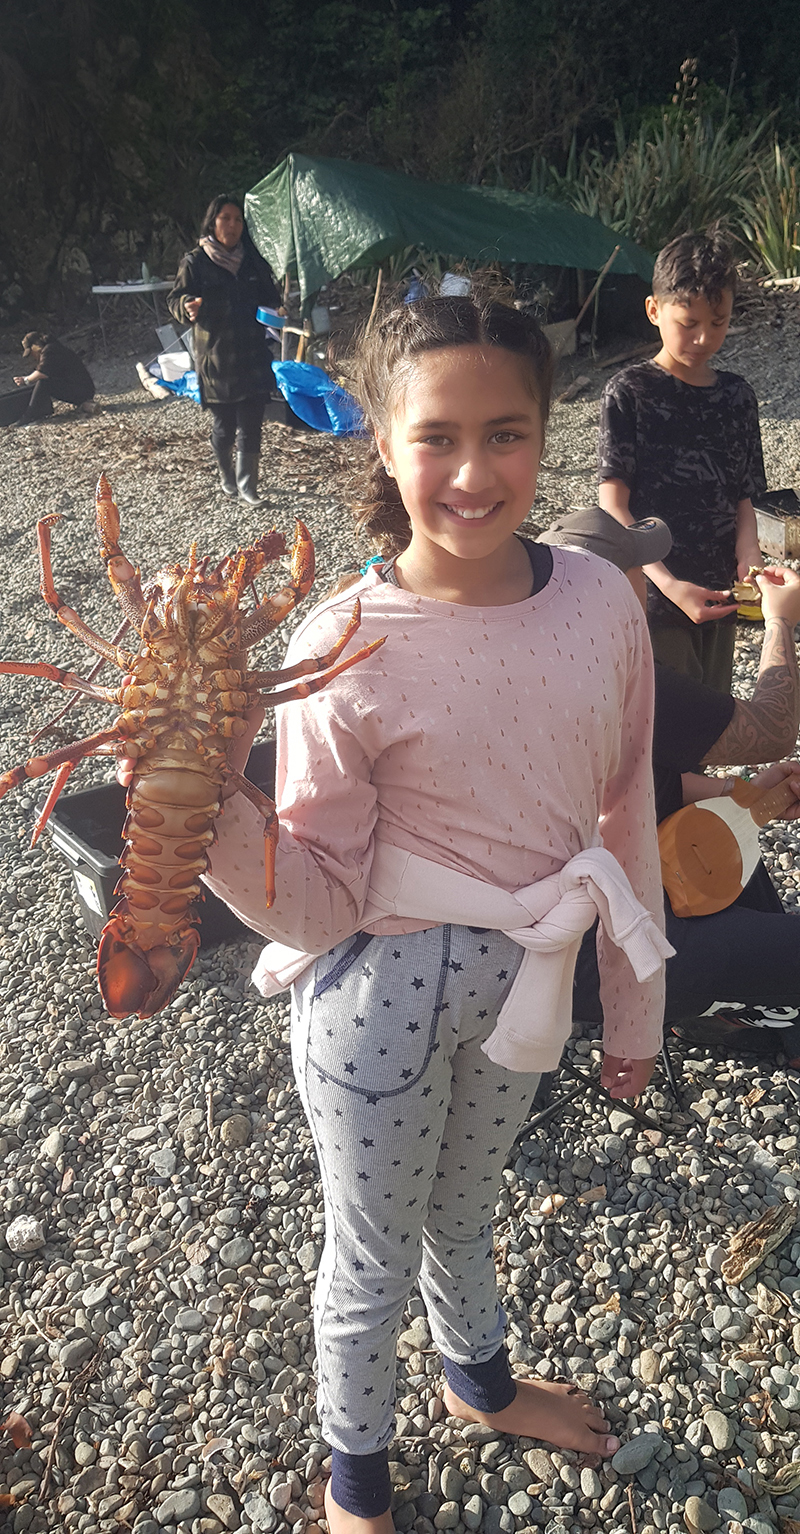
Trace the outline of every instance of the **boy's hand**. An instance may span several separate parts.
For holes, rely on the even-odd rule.
[[[731,600],[731,590],[719,591],[701,587],[689,582],[672,579],[669,584],[669,589],[662,588],[663,594],[677,606],[696,624],[717,620],[737,611],[737,604]]]
[[[755,545],[742,555],[737,548],[737,580],[742,581],[746,580],[751,569],[760,569],[763,565],[763,556],[759,547]]]
[[[605,1053],[601,1073],[601,1085],[616,1099],[637,1097],[644,1090],[648,1083],[657,1057],[637,1060],[612,1056]]]

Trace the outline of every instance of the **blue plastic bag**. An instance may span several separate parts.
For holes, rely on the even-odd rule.
[[[201,404],[201,400],[196,371],[189,370],[176,380],[168,380],[158,377],[158,382],[177,396],[189,398],[197,404]]]
[[[365,435],[365,425],[362,411],[355,399],[338,385],[321,369],[309,364],[292,361],[273,362],[272,367],[279,390],[296,415],[314,430],[347,437],[356,437]]]

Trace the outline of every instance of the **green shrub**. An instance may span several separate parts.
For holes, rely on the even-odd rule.
[[[726,120],[716,126],[701,116],[665,113],[659,124],[642,128],[629,139],[621,124],[617,124],[615,150],[610,158],[595,145],[586,145],[579,153],[574,137],[563,174],[540,160],[534,167],[531,189],[555,196],[655,252],[676,235],[720,221],[729,224],[739,217],[742,202],[755,188],[758,178],[758,147],[768,125],[765,120],[748,134],[735,134]]]
[[[769,155],[762,157],[758,169],[758,189],[753,196],[739,198],[741,213],[740,225],[744,241],[770,275],[778,277],[794,277],[800,275],[800,189],[798,185],[798,156],[795,150],[784,150],[777,142]]]

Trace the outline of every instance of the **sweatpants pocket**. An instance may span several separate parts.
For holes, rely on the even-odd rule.
[[[309,1008],[307,1066],[346,1090],[373,1100],[399,1096],[412,1089],[424,1074],[438,1045],[438,1031],[450,953],[450,927],[442,927],[404,936],[373,937],[369,947],[354,951],[353,939],[339,946],[327,958],[325,975],[319,973],[323,961],[318,961],[314,987],[308,986],[300,1003],[303,1011]]]

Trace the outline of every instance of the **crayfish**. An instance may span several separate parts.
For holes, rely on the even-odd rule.
[[[248,731],[248,710],[308,697],[377,648],[381,639],[340,660],[361,619],[358,601],[341,636],[327,653],[278,671],[247,671],[246,652],[273,630],[309,591],[314,577],[314,547],[306,527],[297,522],[289,584],[244,612],[240,600],[264,568],[287,551],[283,536],[274,530],[212,567],[209,556],[199,559],[193,543],[185,569],[179,563],[158,573],[146,588],[119,545],[120,521],[107,478],[101,474],[96,501],[100,554],[126,621],[140,636],[139,649],[127,650],[95,633],[55,591],[51,562],[51,529],[60,516],[48,516],[37,523],[41,594],[60,622],[89,648],[124,672],[120,688],[105,688],[49,663],[0,662],[0,673],[40,676],[122,709],[113,725],[73,744],[30,760],[0,775],[0,797],[18,784],[56,769],[56,779],[34,830],[35,843],[72,771],[84,757],[109,753],[133,760],[117,903],[101,935],[97,964],[100,992],[112,1017],[153,1016],[168,1003],[189,970],[197,952],[200,888],[225,787],[240,790],[265,813],[267,905],[274,899],[274,863],[279,827],[273,802],[230,765],[228,757],[236,740]]]

